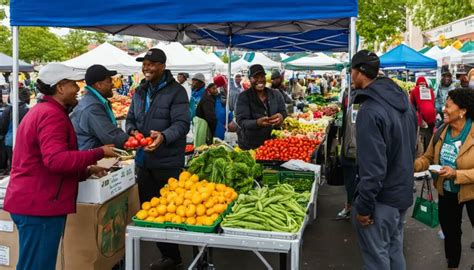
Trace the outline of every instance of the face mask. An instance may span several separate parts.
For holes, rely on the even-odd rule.
[[[474,80],[471,80],[469,83],[469,87],[468,85],[469,88],[474,90]]]

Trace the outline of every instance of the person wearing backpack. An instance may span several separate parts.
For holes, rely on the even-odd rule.
[[[423,145],[423,153],[426,149],[433,134],[433,130],[435,126],[436,119],[435,96],[434,91],[429,87],[425,77],[421,76],[416,80],[416,85],[413,89],[410,94],[410,100],[414,107],[416,111],[418,123],[419,130],[419,134],[421,141]]]
[[[9,174],[11,167],[12,162],[13,136],[13,124],[12,117],[13,119],[12,111],[12,107],[10,104],[8,111],[7,120],[8,118],[8,126],[7,131],[5,137],[5,147],[7,158],[7,170]],[[21,87],[19,90],[19,105],[18,103],[19,111],[19,122],[20,124],[23,118],[29,110],[30,98],[30,93],[29,89],[25,87]]]

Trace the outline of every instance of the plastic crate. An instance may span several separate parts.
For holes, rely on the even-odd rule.
[[[280,172],[276,170],[264,169],[266,170],[263,170],[262,180],[262,184],[271,186],[279,183],[280,179]]]
[[[263,172],[262,183],[271,187],[275,185],[286,183],[292,185],[296,191],[310,191],[313,185],[315,178],[315,173],[311,171],[299,171],[279,170],[275,170],[265,169]],[[302,185],[296,184],[296,180],[297,181],[301,179],[308,182],[307,185]]]

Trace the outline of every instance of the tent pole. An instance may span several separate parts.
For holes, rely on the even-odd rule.
[[[17,131],[19,119],[18,85],[19,81],[19,26],[13,26],[13,49],[12,53],[13,59],[13,68],[12,72],[13,72],[12,78],[13,82],[12,83],[13,87],[10,90],[10,99],[12,104],[13,112],[12,116],[13,126],[12,124],[13,130],[13,145],[15,145]]]
[[[357,18],[355,17],[351,17],[350,20],[349,48],[349,63],[351,63],[352,59],[352,58],[356,52],[357,48],[356,47],[356,22]],[[352,77],[351,79],[350,71],[347,77],[348,79],[348,100],[350,103],[351,97],[351,83]],[[349,110],[349,105],[347,109]]]
[[[231,38],[229,35],[229,45],[227,49],[228,57],[228,75],[227,84],[226,103],[226,132],[225,132],[227,135],[229,123],[228,115],[229,116],[230,107],[229,104],[230,100],[231,76],[231,59],[232,55],[231,42]]]

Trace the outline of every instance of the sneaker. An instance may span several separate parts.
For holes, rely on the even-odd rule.
[[[337,218],[337,220],[346,219],[350,219],[350,216],[351,210],[345,207],[337,214],[336,220]]]
[[[161,258],[157,261],[152,263],[149,268],[151,270],[176,270],[181,269],[182,265],[182,262],[177,262],[169,258]]]

